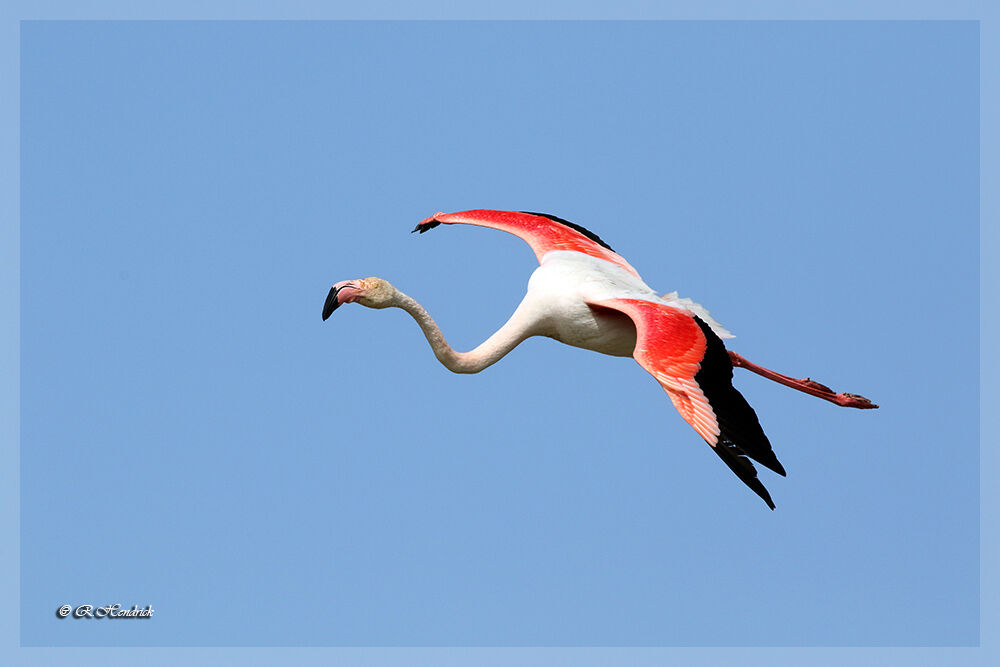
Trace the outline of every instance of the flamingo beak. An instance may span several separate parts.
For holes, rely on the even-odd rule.
[[[325,322],[330,316],[341,304],[338,298],[338,294],[343,287],[334,286],[331,289],[325,301],[322,313],[322,318]]]

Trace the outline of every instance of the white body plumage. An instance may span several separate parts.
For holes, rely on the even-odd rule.
[[[539,266],[529,278],[526,296],[512,318],[531,325],[532,335],[548,336],[566,344],[614,356],[632,356],[636,341],[636,330],[631,318],[617,311],[594,308],[586,303],[615,298],[633,299],[668,305],[689,311],[703,319],[720,337],[732,337],[728,332],[710,317],[706,309],[689,299],[678,299],[675,293],[661,297],[640,278],[619,265],[606,260],[572,251],[553,251],[544,255]]]

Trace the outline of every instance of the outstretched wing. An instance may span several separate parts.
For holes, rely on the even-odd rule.
[[[777,459],[753,409],[732,385],[732,364],[722,342],[706,323],[690,312],[654,302],[634,299],[612,299],[588,302],[593,306],[613,309],[628,315],[636,325],[637,341],[633,356],[663,387],[681,416],[699,433],[734,473],[774,510],[774,505],[768,492],[759,480],[751,459],[782,475],[786,473]]]
[[[440,212],[420,222],[413,231],[423,233],[441,224],[468,224],[498,229],[518,236],[529,244],[540,262],[546,253],[558,250],[579,252],[615,263],[637,276],[637,272],[606,243],[593,233],[583,227],[557,217],[540,213],[485,210],[472,210],[447,214]]]

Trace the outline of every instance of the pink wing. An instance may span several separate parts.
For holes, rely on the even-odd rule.
[[[637,342],[633,355],[637,362],[661,384],[682,417],[713,447],[717,443],[720,430],[714,410],[696,380],[706,348],[706,337],[691,315],[681,310],[647,301],[631,299],[612,299],[595,302],[591,305],[615,309],[628,315],[637,326]]]
[[[676,409],[745,484],[761,497],[774,510],[774,505],[768,492],[758,479],[750,458],[784,476],[785,471],[776,458],[753,410],[742,396],[732,385],[732,364],[722,342],[710,327],[690,312],[654,302],[632,299],[611,299],[589,302],[592,306],[616,310],[629,316],[637,328],[637,342],[633,355],[637,362],[655,378],[666,391]]]
[[[559,250],[579,252],[615,263],[638,277],[637,271],[595,234],[580,226],[557,217],[538,213],[488,210],[472,210],[447,214],[440,212],[420,222],[413,231],[425,232],[441,224],[467,224],[493,228],[513,234],[525,240],[532,248],[540,263],[546,253]]]

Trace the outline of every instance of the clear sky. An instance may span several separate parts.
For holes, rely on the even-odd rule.
[[[979,643],[978,29],[971,23],[28,23],[22,30],[21,241],[21,640],[26,645],[869,645],[969,645]],[[407,232],[430,213],[480,207],[546,211],[590,227],[631,262],[651,286],[695,298],[737,336],[729,346],[760,364],[869,396],[883,407],[869,412],[843,410],[737,370],[736,384],[754,406],[789,477],[760,472],[778,507],[771,513],[680,419],[656,383],[633,362],[532,339],[483,374],[457,377],[440,366],[405,313],[346,307],[322,324],[322,301],[334,281],[379,274],[424,303],[457,348],[470,349],[503,323],[520,299],[535,259],[521,240],[491,230],[443,227],[421,237]],[[95,623],[56,619],[59,604],[116,602],[156,608],[155,622]]]

